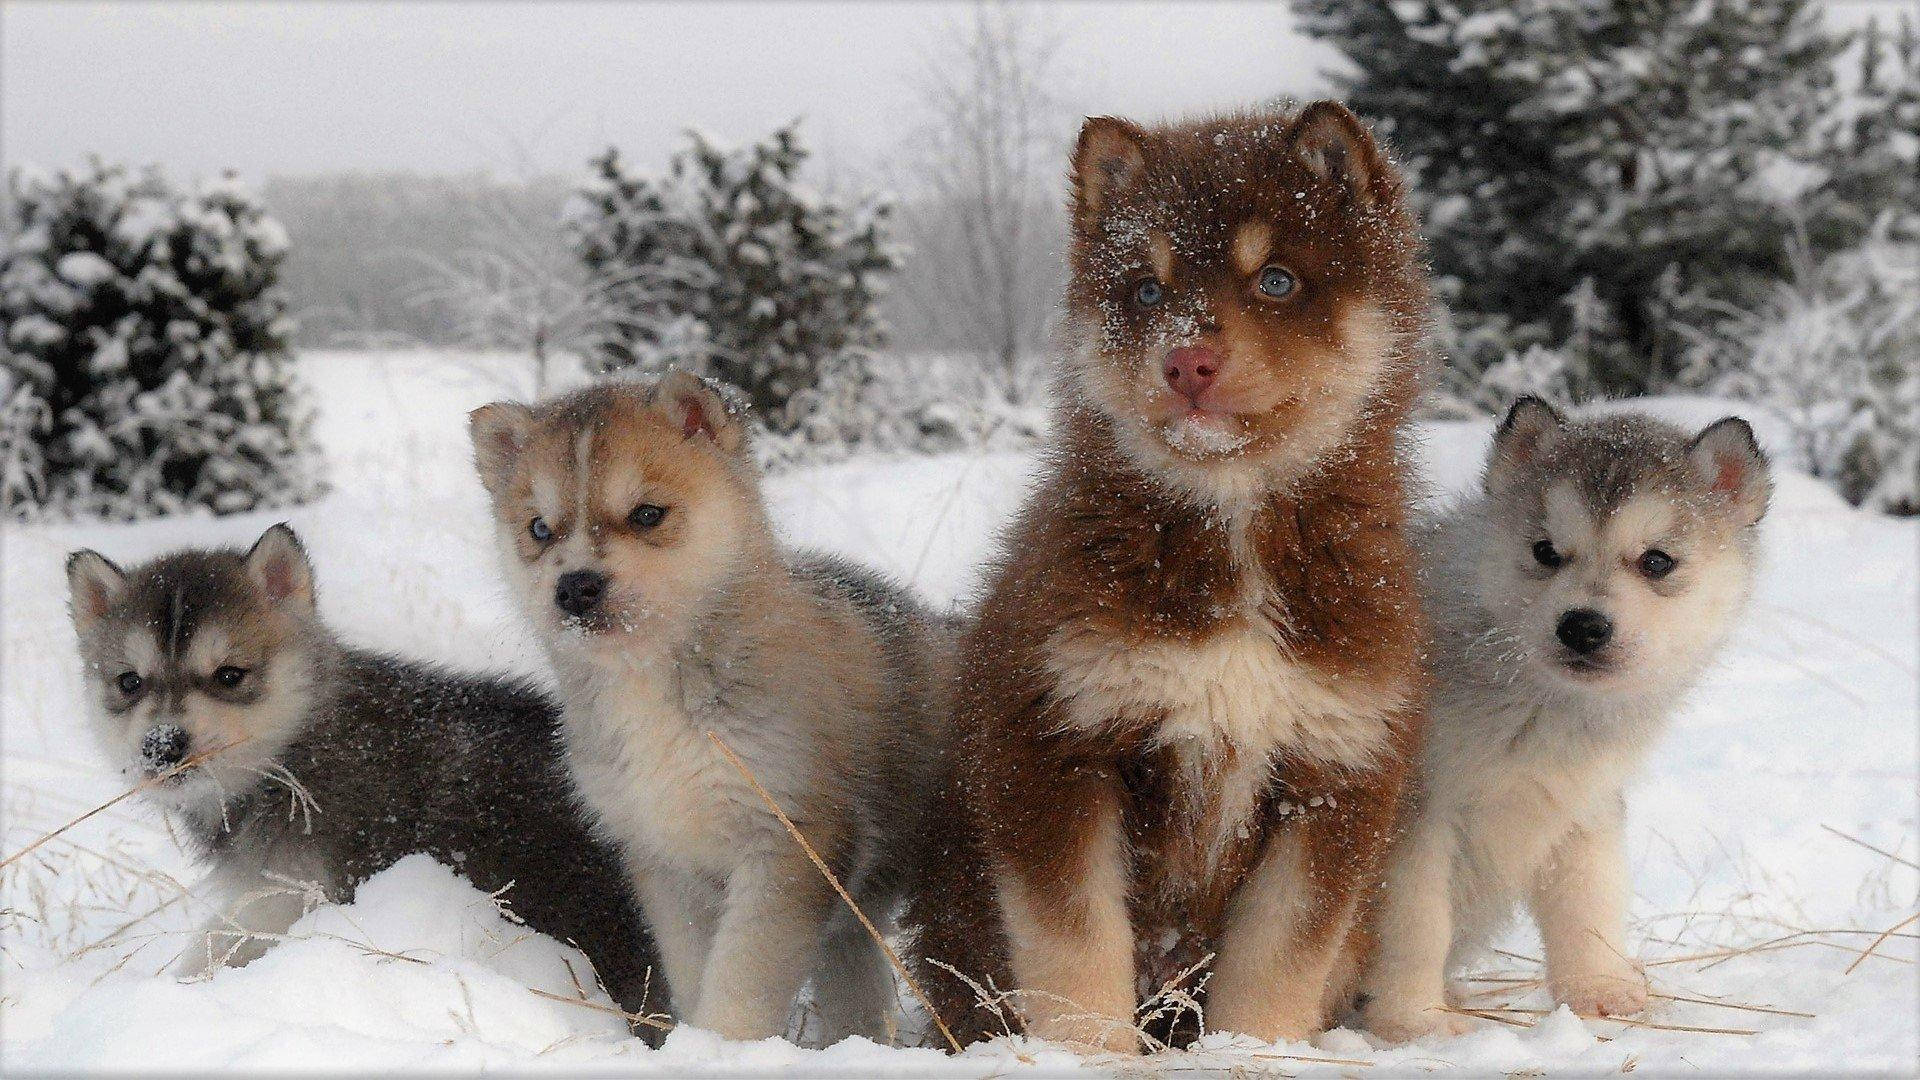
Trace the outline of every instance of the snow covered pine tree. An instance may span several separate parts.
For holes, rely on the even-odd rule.
[[[727,150],[696,133],[660,177],[630,174],[613,149],[593,163],[594,173],[578,194],[567,215],[575,248],[603,292],[626,310],[594,348],[590,361],[602,373],[633,367],[651,371],[675,366],[717,378],[742,390],[770,432],[803,443],[856,443],[873,420],[859,402],[871,351],[883,342],[876,306],[884,279],[897,265],[886,236],[888,205],[870,197],[842,205],[802,189],[796,176],[806,154],[790,124],[757,144]]]
[[[1648,0],[1631,3],[1536,0],[1293,0],[1305,29],[1339,47],[1359,68],[1344,87],[1355,110],[1379,123],[1412,174],[1429,233],[1441,293],[1456,320],[1452,358],[1472,375],[1535,344],[1564,352],[1599,393],[1630,394],[1666,389],[1680,378],[1688,330],[1750,305],[1787,274],[1793,179],[1817,176],[1824,149],[1820,135],[1837,102],[1834,61],[1847,40],[1828,33],[1812,0]]]
[[[277,276],[288,236],[232,178],[214,181],[187,195],[173,191],[155,171],[134,178],[124,167],[95,163],[49,176],[17,170],[10,178],[11,216],[0,268],[0,503],[11,518],[98,517],[121,520],[200,509],[229,513],[292,503],[317,492],[316,463],[307,446],[306,409],[289,364],[288,343],[292,330]]]

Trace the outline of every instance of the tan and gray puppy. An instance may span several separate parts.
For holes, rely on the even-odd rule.
[[[904,589],[831,557],[789,555],[775,540],[739,407],[714,386],[683,372],[653,382],[599,385],[535,408],[502,402],[475,410],[471,424],[479,472],[492,498],[511,583],[528,608],[560,679],[572,773],[603,834],[618,845],[660,944],[676,1013],[696,1026],[744,1040],[784,1034],[794,998],[811,972],[827,1042],[849,1034],[881,1035],[895,997],[887,961],[763,801],[707,735],[716,732],[743,760],[876,922],[887,925],[899,901],[911,844],[946,740],[935,698],[944,681],[945,631]]]
[[[423,851],[458,869],[484,892],[499,892],[532,927],[577,945],[588,955],[616,1003],[645,1015],[653,957],[640,912],[627,896],[618,853],[592,836],[561,762],[558,709],[544,694],[519,680],[461,674],[351,647],[337,639],[318,617],[312,569],[293,531],[276,524],[249,551],[189,548],[124,570],[94,551],[75,552],[68,561],[72,613],[88,683],[92,728],[113,763],[150,784],[145,794],[169,814],[178,834],[210,870],[206,897],[217,910],[186,952],[179,970],[191,974],[252,961],[304,914],[310,891],[343,900],[356,884],[408,854]]]
[[[1469,1021],[1444,1009],[1447,973],[1488,941],[1520,899],[1539,923],[1552,996],[1585,1016],[1642,1012],[1649,993],[1623,938],[1629,887],[1622,849],[1623,786],[1687,690],[1715,654],[1748,597],[1757,558],[1757,528],[1771,495],[1768,465],[1744,420],[1725,418],[1695,435],[1641,416],[1624,414],[1569,421],[1539,399],[1522,398],[1498,430],[1481,493],[1424,526],[1422,587],[1433,624],[1433,702],[1415,809],[1389,859],[1387,884],[1375,910],[1361,988],[1362,1019],[1373,1032],[1392,1041],[1461,1030]]]

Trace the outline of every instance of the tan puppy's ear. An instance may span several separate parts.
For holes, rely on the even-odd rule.
[[[1543,399],[1527,394],[1517,399],[1496,431],[1485,475],[1485,487],[1491,493],[1508,485],[1517,471],[1537,460],[1557,439],[1565,421],[1562,415]]]
[[[1287,135],[1294,152],[1310,172],[1321,179],[1343,182],[1360,205],[1373,205],[1386,201],[1392,194],[1393,175],[1380,148],[1365,124],[1341,103],[1323,99],[1307,106],[1294,122]]]
[[[1723,501],[1743,527],[1757,524],[1765,515],[1771,495],[1770,465],[1747,421],[1737,417],[1726,417],[1708,426],[1690,443],[1688,451],[1691,468],[1712,496]]]
[[[1084,230],[1091,231],[1096,228],[1116,195],[1123,193],[1137,183],[1144,169],[1146,134],[1131,122],[1112,117],[1090,117],[1082,125],[1072,163],[1072,183],[1074,191],[1075,223]]]
[[[245,570],[270,604],[276,607],[288,607],[301,612],[312,612],[316,604],[313,571],[303,546],[289,525],[280,522],[266,530],[245,557]]]
[[[125,574],[118,566],[95,551],[84,549],[71,553],[66,562],[66,572],[68,577],[70,614],[77,630],[83,634],[101,619],[119,598],[126,587]]]
[[[497,495],[503,488],[517,458],[524,449],[535,424],[534,413],[527,406],[511,402],[496,402],[473,410],[469,415],[469,430],[474,449],[476,468],[483,483],[491,494]]]
[[[667,372],[653,387],[650,398],[654,406],[665,411],[687,439],[706,438],[726,454],[733,454],[744,446],[746,439],[744,405],[719,384],[675,368]]]

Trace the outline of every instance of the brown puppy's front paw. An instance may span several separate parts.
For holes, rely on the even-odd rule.
[[[1644,976],[1636,970],[1629,968],[1615,972],[1580,974],[1550,980],[1550,989],[1556,1002],[1567,1006],[1578,1015],[1589,1018],[1631,1016],[1645,1012],[1649,999],[1649,991]]]

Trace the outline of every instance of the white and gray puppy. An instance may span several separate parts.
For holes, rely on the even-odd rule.
[[[520,681],[460,675],[343,645],[318,617],[311,565],[292,530],[276,524],[249,551],[186,549],[125,570],[93,551],[77,551],[67,560],[71,609],[89,687],[92,727],[112,762],[141,779],[210,873],[215,913],[181,960],[182,974],[245,963],[259,955],[305,912],[309,882],[331,899],[344,899],[361,880],[409,854],[423,851],[462,871],[481,890],[504,894],[513,911],[536,929],[576,944],[588,955],[614,1000],[632,1013],[651,1013],[646,994],[653,959],[643,919],[628,895],[617,854],[592,837],[561,765],[557,707]]]
[[[1645,980],[1624,942],[1629,883],[1622,850],[1623,787],[1685,693],[1716,653],[1749,595],[1757,558],[1757,528],[1771,495],[1768,465],[1745,421],[1727,417],[1695,435],[1640,415],[1618,414],[1569,421],[1539,399],[1521,398],[1498,429],[1480,493],[1422,527],[1423,592],[1432,627],[1433,698],[1416,802],[1389,859],[1385,888],[1374,909],[1361,982],[1362,1021],[1376,1034],[1391,1041],[1462,1030],[1471,1022],[1444,1010],[1447,973],[1488,943],[1519,899],[1529,907],[1543,938],[1548,986],[1555,999],[1585,1016],[1640,1013],[1648,1000]]]
[[[634,885],[659,941],[677,1016],[730,1038],[755,1039],[787,1033],[791,1007],[810,972],[827,1042],[851,1033],[881,1037],[896,997],[885,957],[709,732],[725,740],[878,924],[891,923],[947,740],[938,706],[949,633],[905,590],[840,560],[787,553],[775,539],[740,409],[713,385],[681,372],[655,382],[602,384],[537,407],[500,402],[475,411],[471,421],[478,468],[493,501],[507,569],[561,679],[569,763],[603,834],[623,849]]]

